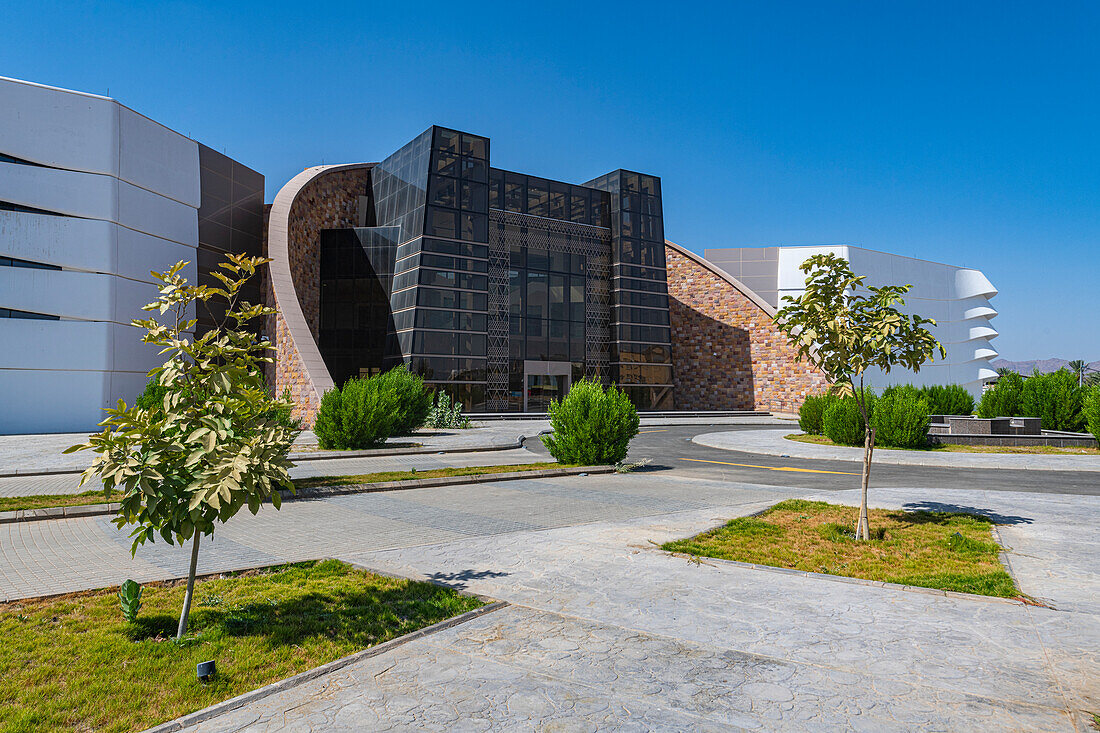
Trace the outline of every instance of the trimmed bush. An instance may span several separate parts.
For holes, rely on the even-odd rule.
[[[921,395],[927,403],[929,414],[946,415],[972,415],[975,408],[975,399],[963,386],[956,384],[949,385],[933,385],[920,388]]]
[[[432,407],[432,396],[425,388],[423,379],[407,370],[406,366],[402,364],[382,374],[371,378],[378,381],[378,390],[392,395],[395,406],[394,426],[392,435],[408,435],[424,424]]]
[[[921,396],[919,390],[903,390],[885,391],[882,397],[875,402],[871,422],[876,434],[876,444],[892,447],[905,448],[916,448],[926,445],[929,414],[928,402]]]
[[[854,398],[847,397],[839,399],[832,400],[824,410],[823,423],[824,434],[837,445],[862,446],[864,442],[865,432],[865,425],[862,415]]]
[[[1020,394],[1017,415],[1042,418],[1042,427],[1049,430],[1078,431],[1082,430],[1085,422],[1082,415],[1082,391],[1079,386],[1078,377],[1067,369],[1061,369],[1055,372],[1044,374],[1036,373],[1024,381]]]
[[[155,409],[163,409],[163,403],[164,397],[167,392],[167,388],[159,383],[158,377],[154,376],[147,383],[141,395],[138,396],[135,402],[136,407],[146,410]]]
[[[897,385],[889,387],[883,392],[883,397],[901,391],[915,399],[924,399],[928,407],[929,414],[946,415],[969,415],[973,414],[975,406],[974,398],[963,386],[955,384],[949,385],[934,385],[918,387],[911,385]]]
[[[314,427],[320,447],[326,449],[364,449],[378,446],[395,433],[398,413],[396,394],[393,390],[380,389],[382,382],[378,377],[368,379],[351,378],[342,388],[336,388],[326,391],[322,397]]]
[[[823,423],[824,411],[831,402],[837,399],[832,395],[826,394],[824,395],[811,395],[806,398],[799,410],[799,426],[804,433],[812,435],[824,435]]]
[[[560,463],[588,465],[613,465],[625,459],[630,441],[638,432],[639,420],[636,409],[625,393],[614,386],[604,389],[600,382],[584,379],[573,384],[566,396],[561,400],[552,400],[548,412],[553,434],[542,437],[542,441],[554,458]]]
[[[1083,400],[1083,412],[1088,430],[1100,442],[1100,384],[1088,390]]]
[[[995,385],[984,392],[978,406],[978,416],[983,418],[1020,416],[1019,409],[1020,397],[1024,384],[1024,380],[1018,373],[1008,372],[1000,377]]]

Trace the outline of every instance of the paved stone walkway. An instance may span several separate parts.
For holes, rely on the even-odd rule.
[[[635,474],[528,480],[302,501],[235,519],[202,548],[199,571],[205,573],[330,555],[399,575],[428,577],[511,602],[510,607],[270,697],[204,725],[206,730],[369,729],[483,729],[492,728],[692,730],[1073,730],[1070,714],[1100,707],[1100,610],[1096,562],[1100,498],[918,489],[875,490],[871,501],[882,506],[955,506],[993,513],[1006,522],[1000,531],[1023,591],[1051,600],[1054,609],[864,585],[828,578],[707,561],[696,564],[658,552],[653,543],[686,536],[806,490],[709,481],[654,470]],[[127,538],[102,517],[0,526],[0,598],[8,599],[180,576],[185,572],[187,550],[159,544],[145,547],[131,560]],[[852,501],[855,492],[823,493],[825,499]]]
[[[461,453],[399,455],[299,461],[291,471],[292,478],[298,479],[312,477],[362,474],[386,471],[425,470],[440,468],[497,465],[512,465],[541,462],[549,460],[523,448],[507,450]],[[97,479],[79,487],[79,474],[55,474],[38,476],[0,477],[0,496],[4,497],[78,493],[101,488],[102,484]]]
[[[1100,472],[1100,456],[1084,455],[949,453],[943,452],[876,449],[873,462],[882,464],[994,469],[1009,469]],[[799,432],[797,424],[781,429],[772,428],[704,433],[691,438],[695,443],[714,448],[767,455],[826,460],[862,461],[863,451],[862,447],[826,446],[799,442],[785,439],[785,435]]]
[[[515,605],[267,698],[198,726],[200,730],[472,730],[505,729],[588,730],[987,730],[1070,731],[1086,723],[1080,711],[1100,705],[1100,624],[1094,610],[1048,571],[1073,556],[1081,569],[1095,550],[1078,537],[1100,510],[1100,501],[1086,498],[1076,510],[1041,495],[991,495],[980,492],[892,491],[885,505],[936,502],[990,511],[1010,522],[1001,529],[1013,547],[1033,528],[1046,532],[1065,520],[1072,524],[1054,540],[1058,556],[1021,569],[1024,590],[1053,598],[1060,610],[848,583],[841,580],[706,561],[698,565],[657,552],[652,543],[691,534],[732,516],[765,506],[760,488],[742,487],[746,503],[537,532],[517,532],[424,546],[354,553],[346,557],[374,569],[441,580]],[[1075,577],[1096,586],[1095,570]]]

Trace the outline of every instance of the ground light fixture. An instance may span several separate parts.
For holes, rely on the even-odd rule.
[[[199,680],[204,682],[208,682],[212,680],[216,673],[216,664],[214,660],[210,660],[197,664],[196,669],[196,675]]]

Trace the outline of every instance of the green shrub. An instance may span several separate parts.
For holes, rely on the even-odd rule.
[[[135,402],[135,406],[144,410],[157,409],[163,409],[163,403],[164,397],[167,392],[167,388],[159,383],[158,375],[150,378],[141,394],[137,398]]]
[[[561,400],[552,400],[548,411],[553,434],[541,438],[553,457],[561,463],[588,465],[611,465],[622,461],[626,456],[630,440],[638,433],[639,420],[636,409],[625,393],[613,386],[605,390],[599,382],[585,379],[573,384],[567,395]]]
[[[883,392],[883,397],[893,393],[903,392],[911,397],[924,399],[928,406],[929,414],[944,415],[970,415],[974,412],[975,402],[971,394],[962,385],[953,384],[949,385],[933,385],[918,387],[911,385],[897,385],[889,387]]]
[[[806,398],[799,410],[799,426],[804,433],[812,435],[824,435],[823,422],[824,411],[827,407],[836,397],[829,394],[823,395],[811,395]]]
[[[395,406],[394,435],[408,435],[424,424],[432,407],[432,395],[425,389],[422,377],[409,372],[403,364],[370,379],[377,381],[379,390],[392,395]]]
[[[1011,417],[1020,415],[1019,408],[1020,397],[1024,384],[1024,380],[1018,373],[1008,372],[1000,377],[995,385],[984,392],[978,406],[978,416],[983,418],[1004,417]]]
[[[437,390],[432,406],[425,423],[426,427],[437,428],[464,429],[470,427],[470,421],[462,412],[462,404],[454,402],[445,391]]]
[[[863,446],[865,434],[865,423],[855,399],[851,397],[832,400],[825,409],[823,419],[823,426],[824,434],[837,445]]]
[[[876,443],[886,446],[904,448],[922,447],[926,443],[929,414],[928,404],[916,389],[910,390],[886,390],[882,397],[875,402],[871,422],[876,434]]]
[[[944,415],[970,415],[974,412],[975,404],[973,396],[963,386],[956,384],[948,385],[934,385],[922,387],[920,391],[928,406],[929,414]]]
[[[342,388],[336,388],[326,391],[322,397],[314,427],[320,447],[326,449],[363,449],[378,446],[395,433],[398,414],[395,391],[381,389],[382,381],[376,377],[369,379],[351,378]]]
[[[1042,428],[1051,430],[1079,431],[1085,426],[1082,414],[1082,393],[1077,376],[1067,369],[1061,369],[1055,372],[1044,374],[1037,373],[1025,380],[1019,397],[1018,416],[1037,417],[1042,418]]]
[[[1083,412],[1086,422],[1088,431],[1092,433],[1097,440],[1100,441],[1100,384],[1088,390],[1083,400]]]

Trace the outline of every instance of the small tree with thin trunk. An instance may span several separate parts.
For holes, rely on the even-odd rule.
[[[869,390],[865,389],[864,374],[868,368],[877,368],[887,374],[895,365],[917,372],[938,351],[942,359],[946,352],[924,325],[936,325],[934,320],[902,313],[896,306],[904,305],[904,297],[912,285],[873,287],[864,286],[865,276],[856,276],[845,259],[830,253],[811,256],[799,267],[806,275],[804,294],[796,299],[790,298],[776,316],[777,326],[797,350],[799,359],[808,361],[828,378],[832,393],[853,398],[858,406],[865,425],[861,504],[855,534],[857,539],[870,539],[867,496],[875,438],[871,420]]]
[[[146,407],[128,407],[122,399],[101,424],[105,429],[65,452],[89,449],[99,454],[82,476],[81,483],[98,474],[106,493],[121,491],[119,515],[113,520],[118,527],[132,524],[132,556],[143,543],[154,541],[158,535],[169,544],[192,542],[187,588],[176,637],[185,635],[192,596],[201,535],[212,535],[216,522],[225,522],[246,505],[254,515],[268,499],[277,510],[281,503],[280,487],[291,488],[288,453],[298,431],[278,415],[290,405],[269,395],[261,372],[272,344],[259,338],[247,327],[276,310],[240,300],[240,288],[268,259],[233,255],[212,274],[223,287],[191,286],[179,273],[187,263],[181,261],[163,273],[151,273],[160,283],[158,300],[143,309],[169,315],[167,325],[154,317],[131,322],[146,331],[141,341],[159,347],[168,360],[150,373],[165,390],[162,401]],[[192,340],[196,319],[186,317],[192,306],[207,305],[209,301],[225,301],[217,326]]]

